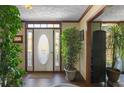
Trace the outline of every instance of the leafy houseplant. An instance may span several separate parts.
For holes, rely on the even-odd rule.
[[[122,59],[124,59],[124,32],[121,26],[117,25],[115,25],[110,28],[111,33],[110,36],[111,38],[108,42],[108,46],[111,47],[112,47],[112,53],[113,51],[112,55],[113,53],[112,58],[112,62],[113,60],[112,65],[112,67],[111,68],[107,68],[107,70],[108,80],[112,82],[117,82],[118,79],[120,75],[120,69],[119,71],[116,67],[115,69],[115,64],[117,61],[118,57]]]
[[[21,30],[22,24],[19,11],[17,7],[15,6],[6,5],[4,6],[0,6],[0,78],[2,82],[2,86],[4,87],[13,86],[21,86],[22,82],[22,75],[24,74],[24,70],[18,67],[18,66],[22,61],[20,57],[20,53],[22,49],[21,48],[18,44],[14,43],[13,42],[14,39],[18,32]]]
[[[66,74],[66,78],[69,80],[73,80],[75,76],[76,70],[75,66],[78,61],[79,57],[78,59],[79,55],[78,54],[80,53],[81,47],[81,43],[79,35],[79,32],[76,28],[72,27],[74,28],[69,28],[65,29],[62,33],[62,53],[64,60],[64,67]]]

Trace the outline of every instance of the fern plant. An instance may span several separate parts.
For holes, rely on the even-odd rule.
[[[20,53],[22,49],[21,48],[18,44],[14,43],[13,42],[14,39],[18,32],[21,30],[22,24],[19,11],[17,7],[15,6],[5,5],[1,5],[0,8],[0,78],[2,82],[2,86],[4,87],[9,86],[13,86],[18,87],[16,86],[21,86],[22,82],[22,75],[24,74],[24,70],[18,67],[20,66],[18,66],[22,61],[22,59],[20,57]]]
[[[110,38],[111,37],[110,41],[109,39],[108,42],[109,45],[107,46],[112,47],[113,55],[113,59],[112,57],[113,60],[112,65],[112,69],[114,69],[115,64],[117,60],[117,57],[120,57],[123,61],[124,57],[124,33],[123,29],[121,25],[114,25],[110,27],[111,34]]]

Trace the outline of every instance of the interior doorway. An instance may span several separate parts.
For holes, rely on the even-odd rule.
[[[26,24],[26,70],[29,71],[38,72],[43,71],[47,72],[45,71],[61,71],[61,51],[60,53],[61,47],[60,39],[61,29],[60,24]]]

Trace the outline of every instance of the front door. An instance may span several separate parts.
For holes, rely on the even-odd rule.
[[[51,29],[34,29],[34,71],[53,71],[53,30]]]
[[[60,34],[61,34],[60,31],[61,31],[60,28],[60,24],[31,24],[27,24],[26,27],[27,27],[26,29],[25,38],[26,42],[25,40],[26,48],[25,46],[26,54],[25,58],[26,60],[26,64],[25,64],[27,72],[28,71],[34,71],[32,72],[39,71],[61,71],[62,66],[60,61],[61,59],[61,54],[60,49],[61,51]],[[44,25],[45,25],[47,26],[45,27]]]

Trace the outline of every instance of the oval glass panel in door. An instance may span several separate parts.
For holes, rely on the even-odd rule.
[[[48,60],[49,56],[49,42],[47,36],[44,34],[42,34],[39,39],[38,46],[38,59],[41,64],[46,64]]]

